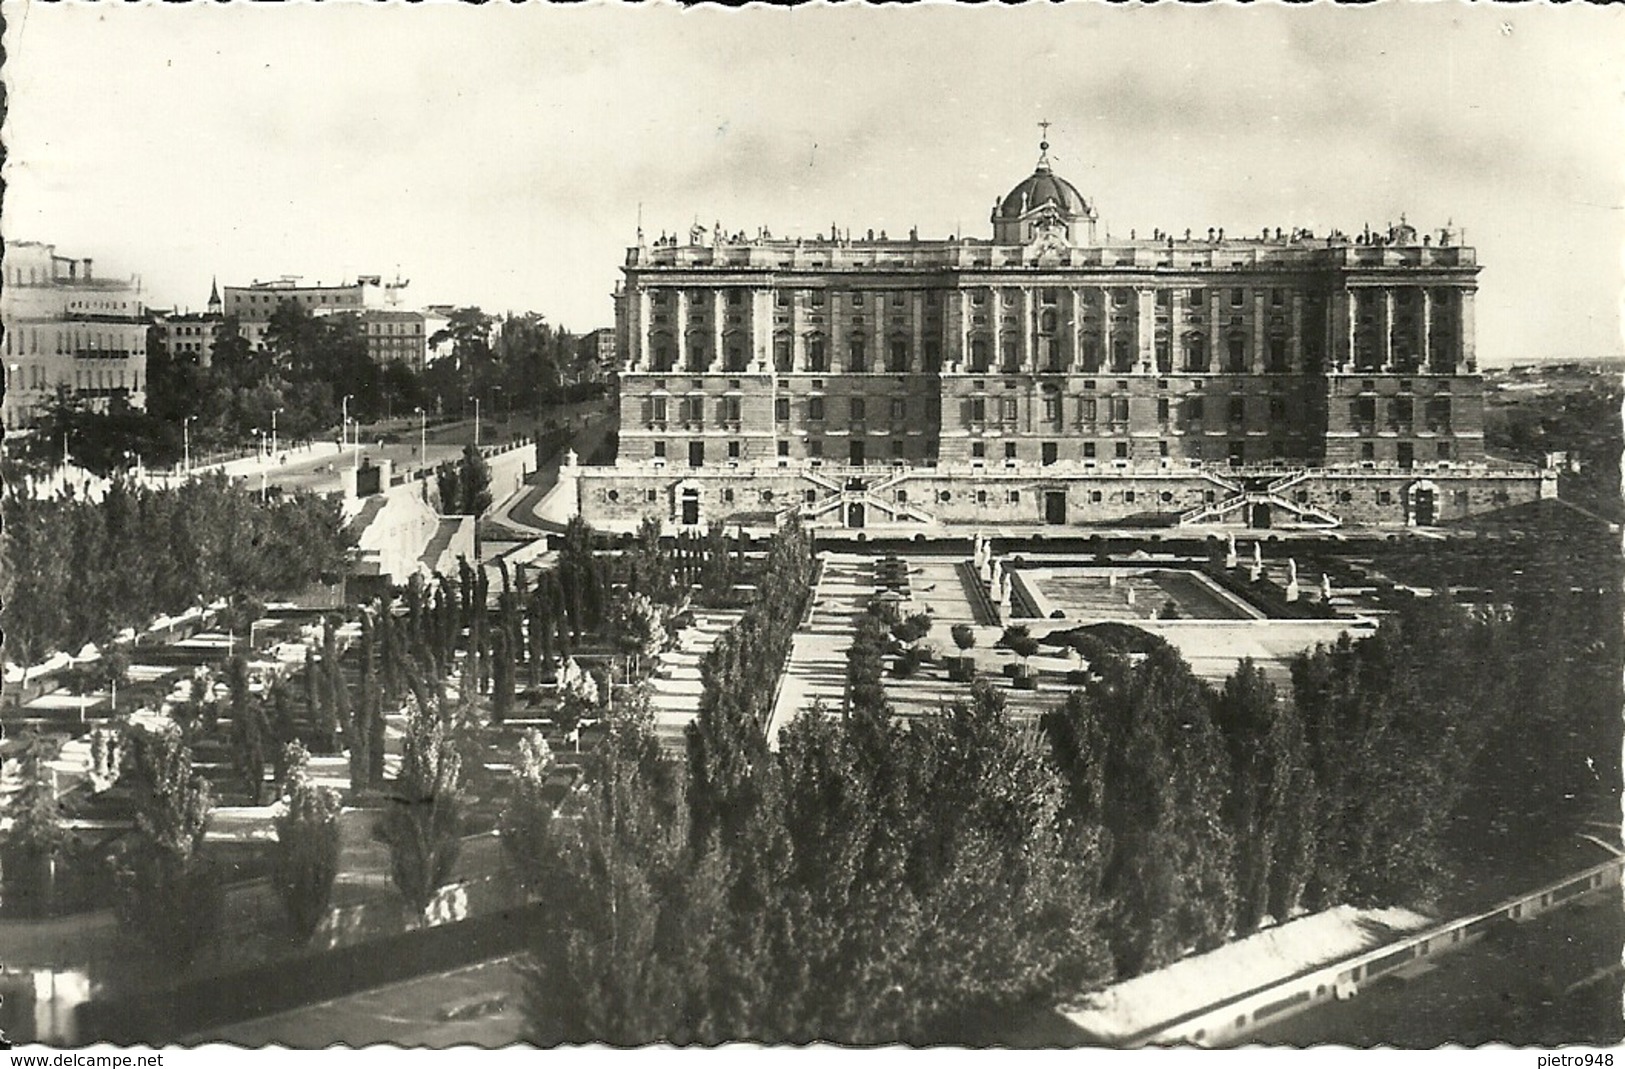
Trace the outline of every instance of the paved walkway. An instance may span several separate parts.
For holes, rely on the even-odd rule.
[[[767,729],[769,745],[776,747],[779,732],[797,715],[820,701],[830,713],[840,713],[844,707],[847,658],[855,628],[855,616],[864,609],[876,592],[873,557],[831,552],[823,554],[823,568],[811,594],[812,608],[808,621],[793,635],[790,658]]]
[[[650,681],[650,699],[656,734],[664,748],[678,752],[684,748],[686,727],[697,715],[703,690],[699,664],[724,633],[742,617],[742,610],[711,610],[696,614],[695,624],[680,633],[677,645],[661,654]]]

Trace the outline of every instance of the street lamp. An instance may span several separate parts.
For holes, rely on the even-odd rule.
[[[352,395],[344,395],[342,403],[341,442],[341,449],[345,446],[349,423],[348,410],[348,403]]]
[[[420,416],[420,445],[419,458],[420,466],[426,465],[427,460],[426,451],[426,410],[420,406],[416,409],[416,413]]]
[[[477,450],[480,446],[481,428],[480,399],[477,395],[474,399],[476,419],[475,434],[475,439],[474,443]]]
[[[191,422],[197,418],[194,414],[184,417],[183,424],[183,452],[185,472],[189,477],[191,470],[189,427]]]
[[[277,453],[278,446],[277,439],[277,416],[284,409],[280,408],[273,409],[272,416],[272,423],[271,452],[273,456]]]

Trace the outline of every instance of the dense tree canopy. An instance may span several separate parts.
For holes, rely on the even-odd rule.
[[[33,664],[54,649],[76,651],[88,641],[103,643],[123,628],[142,625],[161,613],[176,613],[204,601],[234,594],[262,595],[297,591],[316,581],[334,582],[342,572],[344,541],[336,504],[307,494],[267,503],[234,487],[221,477],[194,481],[166,490],[115,481],[99,503],[72,496],[38,499],[14,493],[0,497],[0,558],[5,562],[3,621],[9,660]]]

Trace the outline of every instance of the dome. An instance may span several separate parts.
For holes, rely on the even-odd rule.
[[[1051,203],[1065,216],[1086,216],[1090,213],[1087,202],[1070,182],[1053,173],[1047,159],[1041,159],[1035,172],[1012,189],[1002,201],[995,216],[995,220],[1017,220],[1027,213]]]

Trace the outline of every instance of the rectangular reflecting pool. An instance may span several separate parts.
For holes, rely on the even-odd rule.
[[[1195,570],[1160,566],[1116,566],[1017,569],[1010,574],[1036,616],[1043,619],[1106,620],[1130,621],[1164,619],[1210,620],[1264,619],[1268,615]]]

